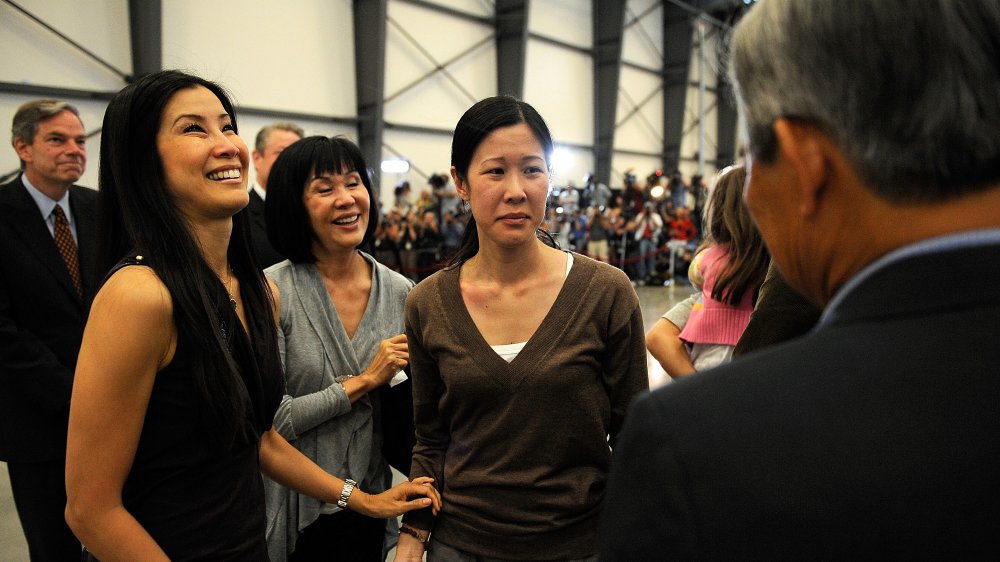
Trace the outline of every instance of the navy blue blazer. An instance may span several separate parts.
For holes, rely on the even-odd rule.
[[[78,252],[84,295],[82,299],[77,296],[68,271],[35,203],[19,177],[0,187],[0,460],[8,462],[34,462],[57,459],[65,455],[68,408],[74,371],[89,307],[99,281],[96,263],[98,192],[77,185],[70,188],[69,202],[76,225]]]
[[[1000,334],[1000,244],[910,257],[875,272],[829,312],[826,321],[805,337],[751,354],[725,366],[667,385],[636,401],[629,412],[614,455],[601,536],[601,561],[715,559],[953,559],[1000,551]]]

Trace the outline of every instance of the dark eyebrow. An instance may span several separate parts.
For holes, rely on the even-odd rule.
[[[349,170],[339,174],[332,172],[327,172],[321,175],[311,175],[308,179],[308,181],[323,180],[331,180],[333,175],[339,175],[344,176],[357,175],[360,179],[360,173],[355,170]]]
[[[199,122],[205,121],[201,115],[193,114],[183,114],[178,116],[173,123],[174,126],[180,121],[184,119],[188,119],[201,123]],[[230,120],[232,119],[228,113],[223,113],[218,116],[219,121]]]

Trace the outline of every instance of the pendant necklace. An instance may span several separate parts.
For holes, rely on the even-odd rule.
[[[229,276],[226,283],[225,287],[228,294],[230,303],[234,311],[237,310],[237,302],[233,295],[231,288],[232,281],[233,277],[233,271],[231,265],[228,269]]]

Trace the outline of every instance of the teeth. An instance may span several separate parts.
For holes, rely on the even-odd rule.
[[[208,178],[212,180],[233,179],[237,179],[241,177],[240,169],[232,169],[219,172],[214,172],[207,175]]]
[[[358,220],[359,216],[360,215],[355,215],[353,216],[344,218],[333,221],[335,225],[336,224],[349,224]]]

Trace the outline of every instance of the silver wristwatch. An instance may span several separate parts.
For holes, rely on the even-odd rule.
[[[338,508],[347,509],[348,505],[348,501],[353,491],[357,485],[357,482],[351,479],[346,479],[339,499],[337,502]]]

